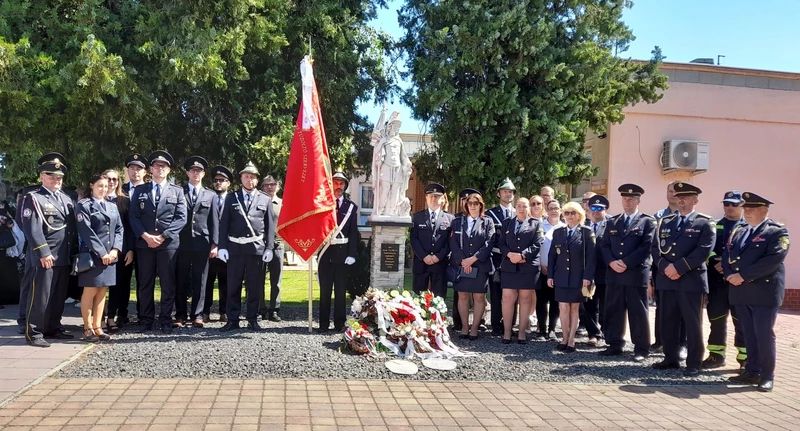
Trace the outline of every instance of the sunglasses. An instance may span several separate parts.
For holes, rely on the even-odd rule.
[[[540,206],[544,204],[541,202],[537,202],[535,201],[530,203],[532,204],[530,205],[535,206]]]
[[[223,183],[229,180],[225,179],[213,179],[212,183]]]
[[[738,207],[742,204],[737,203],[725,202],[723,202],[724,207]]]
[[[579,213],[576,211],[565,211],[562,213],[566,216],[571,216],[576,215]]]
[[[110,183],[111,181],[118,182],[119,180],[119,178],[111,177],[109,177],[108,180]]]
[[[605,210],[605,207],[603,206],[590,206],[590,210],[599,212]]]

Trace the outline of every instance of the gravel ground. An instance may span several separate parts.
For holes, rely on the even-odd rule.
[[[332,332],[328,334],[308,334],[305,308],[286,308],[281,311],[283,322],[261,322],[266,331],[255,333],[245,329],[224,333],[217,331],[223,323],[213,322],[200,329],[189,327],[175,330],[172,335],[164,335],[157,331],[144,334],[135,333],[135,326],[125,327],[109,342],[102,343],[59,372],[59,376],[74,378],[219,378],[242,379],[379,379],[512,381],[560,382],[586,384],[641,384],[654,385],[721,384],[729,377],[724,372],[704,371],[696,378],[685,378],[680,370],[656,371],[649,366],[662,359],[664,355],[652,355],[642,365],[632,362],[632,346],[628,347],[625,355],[611,358],[600,357],[595,353],[603,349],[585,345],[578,339],[578,352],[566,354],[552,350],[557,343],[529,341],[527,345],[501,344],[499,338],[483,332],[477,341],[455,339],[454,343],[462,349],[480,353],[476,356],[454,359],[459,366],[453,371],[439,371],[425,368],[419,359],[414,359],[420,370],[415,376],[399,376],[388,371],[382,361],[340,352],[341,336]]]

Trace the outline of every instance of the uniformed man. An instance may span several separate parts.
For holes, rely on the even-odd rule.
[[[503,258],[498,245],[492,249],[492,260],[495,271],[493,275],[489,277],[489,286],[491,317],[492,334],[496,336],[503,336],[502,310],[502,288],[500,282],[500,273],[499,269]],[[495,225],[495,237],[492,244],[497,244],[497,241],[501,227],[503,221],[515,216],[514,199],[516,188],[508,177],[497,188],[497,195],[499,199],[499,205],[486,211],[486,215],[490,217]]]
[[[738,226],[746,224],[743,218],[742,193],[737,190],[731,190],[724,195],[723,204],[724,216],[716,222],[716,237],[714,249],[709,263],[712,268],[708,270],[708,276],[709,290],[706,311],[710,326],[707,347],[709,354],[702,364],[702,369],[713,369],[725,366],[726,362],[727,323],[729,313],[732,318],[735,332],[734,343],[737,350],[737,360],[743,370],[747,356],[743,333],[737,317],[736,308],[729,304],[729,286],[723,274],[722,259],[724,248],[733,230]]]
[[[28,244],[26,256],[26,282],[30,282],[29,293],[26,298],[26,315],[25,338],[30,345],[41,347],[49,347],[49,343],[43,338],[70,339],[75,338],[62,330],[60,322],[68,287],[71,259],[77,245],[77,234],[74,204],[72,199],[60,192],[67,169],[60,157],[54,157],[38,166],[42,185],[36,190],[28,192],[20,209],[22,217],[21,226]]]
[[[744,372],[740,375],[729,378],[732,383],[757,384],[759,391],[766,392],[772,391],[776,361],[776,346],[774,328],[778,310],[783,301],[785,292],[785,272],[784,261],[789,249],[790,240],[788,232],[784,226],[769,219],[769,206],[774,203],[752,192],[746,192],[742,194],[744,201],[744,219],[748,224],[735,228],[723,252],[723,267],[725,276],[730,285],[729,296],[730,304],[736,307],[739,320],[744,336],[748,357]]]
[[[239,191],[227,195],[219,225],[219,249],[217,256],[222,260],[227,262],[228,294],[226,312],[228,321],[220,330],[224,332],[240,328],[242,281],[246,287],[247,307],[246,318],[252,331],[263,330],[258,321],[259,306],[263,298],[266,266],[274,257],[274,240],[276,228],[274,221],[271,199],[265,194],[257,190],[260,174],[252,162],[248,162],[244,169],[239,172],[242,187]]]
[[[27,307],[35,266],[25,264],[23,273],[20,284],[18,317],[17,321],[19,334],[26,334]],[[29,192],[38,190],[43,186],[39,184],[25,187],[19,191],[16,197],[16,206],[17,210],[14,219],[18,226],[22,229],[26,221],[23,216],[22,208],[30,197]],[[62,154],[56,152],[53,152],[42,155],[37,161],[37,166],[40,166],[47,162],[51,162],[55,160],[59,160],[66,173],[65,158]],[[77,242],[75,245],[77,249]]]
[[[121,328],[130,322],[128,315],[128,309],[130,301],[130,284],[135,270],[138,278],[136,251],[133,250],[134,258],[133,263],[129,265],[117,265],[117,285],[113,288],[109,288],[108,317],[112,320],[115,316],[117,328]],[[143,185],[147,167],[147,161],[146,157],[138,153],[129,155],[125,162],[129,181],[122,185],[123,192],[129,200],[135,187]],[[126,238],[130,233],[130,220],[129,213],[122,214],[125,233]],[[137,300],[137,310],[140,310],[140,302]]]
[[[607,266],[601,253],[595,253],[596,259],[595,274],[594,278],[596,286],[595,296],[583,303],[585,312],[581,318],[586,329],[588,338],[588,344],[595,346],[602,340],[605,315],[606,276]],[[586,204],[589,210],[587,214],[587,226],[593,230],[597,244],[605,233],[606,223],[612,218],[606,214],[610,204],[607,198],[601,195],[591,195]]]
[[[482,194],[473,188],[467,188],[459,191],[459,203],[458,210],[455,214],[453,220],[464,217],[463,208],[464,210],[464,205],[469,195],[474,194]],[[453,298],[452,314],[453,322],[451,329],[456,332],[460,332],[462,323],[458,309],[458,295],[454,293]],[[485,327],[485,323],[484,319],[481,319],[481,326]]]
[[[214,196],[212,217],[217,228],[213,230],[212,239],[212,250],[217,249],[217,253],[209,259],[209,267],[207,283],[206,282],[207,289],[203,311],[203,319],[205,323],[210,322],[210,312],[213,301],[213,287],[217,281],[219,296],[219,311],[220,315],[219,320],[222,322],[227,322],[227,263],[218,257],[219,232],[219,224],[228,192],[233,176],[232,172],[226,167],[218,164],[211,169],[212,184],[216,196]]]
[[[681,182],[674,185],[679,212],[661,218],[658,223],[657,234],[653,241],[652,252],[654,265],[657,269],[655,284],[662,315],[660,329],[665,356],[664,360],[652,365],[656,369],[679,368],[680,356],[680,331],[679,322],[683,321],[686,328],[688,347],[684,376],[691,377],[698,375],[702,364],[704,349],[702,334],[702,308],[704,296],[708,291],[707,267],[706,263],[713,249],[716,236],[716,226],[712,217],[696,212],[695,208],[699,200],[700,189],[692,184]]]
[[[189,181],[183,188],[187,206],[187,222],[180,234],[180,243],[177,264],[177,290],[175,327],[182,327],[190,318],[192,326],[201,328],[205,325],[202,314],[205,303],[209,259],[217,255],[217,248],[212,241],[217,224],[212,214],[216,193],[203,187],[202,182],[209,162],[199,156],[191,156],[184,161]],[[187,314],[187,297],[190,293],[192,298],[191,307]]]
[[[269,308],[267,308],[266,295],[262,301],[260,308],[263,319],[275,322],[280,322],[281,318],[279,317],[281,296],[280,295],[282,278],[284,249],[284,245],[282,240],[278,234],[276,228],[273,253],[275,257],[267,266],[270,282]],[[271,175],[264,176],[262,184],[262,191],[271,198],[272,206],[273,225],[277,226],[277,222],[282,206],[282,199],[277,194],[282,184]]]
[[[176,298],[176,281],[177,253],[180,243],[180,232],[186,224],[187,216],[185,196],[181,187],[168,182],[168,176],[174,163],[172,156],[166,151],[159,150],[150,155],[149,163],[152,182],[135,187],[130,202],[130,223],[136,239],[137,269],[137,292],[140,329],[145,332],[154,329],[155,321],[155,310],[154,291],[156,274],[159,278],[161,290],[159,321],[162,333],[172,333],[172,314]]]
[[[357,205],[343,195],[348,186],[350,180],[341,172],[336,172],[332,177],[337,210],[337,227],[331,239],[330,244],[319,257],[318,269],[320,288],[320,325],[317,332],[328,332],[330,322],[331,294],[335,297],[333,309],[335,330],[339,332],[343,329],[346,318],[346,298],[349,267],[356,262],[357,248],[357,243],[359,236],[357,225],[358,209]]]
[[[617,189],[620,193],[623,212],[607,222],[604,234],[599,240],[598,248],[603,256],[603,263],[608,266],[606,274],[605,336],[608,347],[600,353],[601,357],[621,355],[625,344],[625,317],[627,312],[629,326],[634,347],[634,362],[642,362],[649,356],[650,338],[650,328],[648,314],[647,288],[650,277],[650,251],[656,222],[654,218],[639,211],[639,205],[644,189],[636,184],[624,184]]]
[[[426,204],[427,208],[414,214],[412,218],[413,225],[410,230],[410,239],[411,247],[414,252],[413,273],[413,290],[418,293],[428,290],[430,285],[430,290],[437,296],[446,298],[447,288],[445,272],[448,262],[449,249],[448,245],[450,236],[453,215],[446,212],[442,207],[445,189],[441,184],[433,183],[425,186]]]

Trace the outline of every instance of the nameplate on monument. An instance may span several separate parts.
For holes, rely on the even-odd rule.
[[[399,271],[400,244],[381,244],[380,265],[380,270],[383,272],[395,272]]]

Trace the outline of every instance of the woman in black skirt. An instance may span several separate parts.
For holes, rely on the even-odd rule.
[[[519,323],[518,344],[527,344],[526,334],[529,324],[529,318],[535,289],[539,289],[539,254],[543,239],[543,233],[539,219],[530,217],[530,201],[526,198],[519,198],[515,207],[517,216],[503,221],[498,238],[498,246],[501,252],[502,258],[500,269],[501,275],[504,333],[502,343],[507,344],[511,343],[512,327],[517,299],[519,299],[520,308],[519,313],[521,317]]]
[[[106,200],[116,206],[123,226],[123,237],[122,248],[119,254],[119,261],[116,265],[116,284],[109,286],[106,327],[107,331],[115,331],[125,325],[128,313],[131,280],[134,268],[134,256],[135,238],[128,219],[130,203],[129,197],[123,192],[119,173],[114,169],[108,169],[102,174],[108,177],[109,185]]]
[[[453,285],[458,297],[458,309],[461,320],[461,338],[477,339],[478,329],[486,306],[485,299],[488,277],[492,267],[490,257],[493,246],[494,230],[494,225],[490,218],[485,216],[485,206],[482,197],[478,192],[469,195],[464,202],[463,215],[454,219],[450,241],[450,248],[452,253],[450,259],[451,270],[458,270],[463,273]],[[469,299],[472,295],[474,309],[472,325],[469,325]]]
[[[87,252],[91,254],[94,262],[94,267],[78,276],[78,285],[84,287],[81,302],[81,312],[84,323],[84,340],[89,341],[107,340],[111,337],[102,331],[101,327],[106,293],[109,286],[116,284],[116,266],[123,239],[123,227],[116,205],[106,200],[108,188],[108,176],[97,174],[90,180],[87,192],[90,196],[80,201],[78,206],[77,222],[81,254]]]
[[[590,286],[594,277],[596,262],[594,233],[590,227],[583,225],[585,214],[580,204],[573,202],[568,202],[563,208],[562,213],[565,217],[567,225],[555,228],[553,232],[553,238],[548,256],[548,278],[547,283],[549,288],[555,288],[555,300],[559,302],[562,333],[562,342],[556,348],[567,353],[575,352],[575,336],[579,322],[579,312],[580,304],[586,300],[581,289]]]

